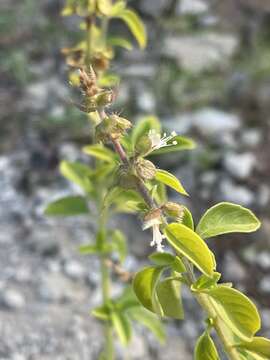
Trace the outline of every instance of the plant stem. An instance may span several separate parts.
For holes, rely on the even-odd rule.
[[[201,306],[207,314],[208,317],[213,319],[214,322],[213,325],[217,333],[225,351],[231,360],[240,360],[239,356],[236,349],[231,345],[229,341],[230,339],[230,335],[226,328],[218,317],[210,298],[205,294],[197,293],[193,293],[197,301]],[[186,268],[187,272],[187,279],[190,287],[195,283],[196,279],[193,271],[192,266],[188,260],[184,258],[182,258]]]
[[[205,294],[197,293],[193,293],[197,301],[205,311],[208,317],[212,318],[214,321],[213,327],[214,327],[225,350],[230,360],[241,360],[236,350],[230,342],[230,335],[227,330],[222,321],[218,317],[213,304],[211,303],[211,299]],[[140,178],[139,180],[137,188],[139,192],[144,199],[147,204],[151,209],[156,208],[156,205],[144,183]],[[129,161],[125,151],[118,140],[112,140],[115,150],[124,164],[129,164]],[[187,279],[190,286],[196,282],[196,278],[193,271],[192,264],[188,260],[184,258],[183,260],[185,264],[187,272]]]
[[[107,304],[110,299],[110,290],[111,286],[110,275],[110,271],[106,263],[107,257],[103,253],[100,257],[101,279],[102,286],[102,290],[103,304]],[[106,360],[114,360],[114,353],[113,332],[112,327],[110,321],[107,321],[104,329],[105,343],[104,355]],[[98,241],[99,243],[98,245],[102,248],[106,242],[106,223],[107,217],[105,212],[103,211],[99,221]]]

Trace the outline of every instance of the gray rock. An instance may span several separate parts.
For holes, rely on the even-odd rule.
[[[270,294],[270,276],[268,275],[264,277],[263,277],[260,282],[259,285],[259,289],[263,292],[269,294]]]
[[[191,117],[191,121],[194,127],[198,129],[203,135],[216,137],[221,138],[225,135],[224,134],[233,132],[240,128],[241,122],[240,118],[236,115],[232,113],[228,113],[218,109],[212,108],[204,108],[194,113]]]
[[[21,309],[25,307],[26,303],[26,301],[23,294],[18,291],[19,290],[13,289],[2,289],[3,293],[0,300],[3,305],[4,306],[9,309],[14,310]]]
[[[168,4],[168,0],[141,0],[140,3],[140,9],[145,13],[154,17],[156,17],[160,16]]]
[[[148,64],[142,63],[143,64],[137,63],[139,64],[134,64],[130,66],[124,67],[123,66],[122,75],[128,77],[133,77],[137,79],[140,78],[144,78],[146,79],[153,78],[156,72],[156,68],[152,64]]]
[[[38,290],[41,300],[46,302],[50,302],[61,303],[73,300],[80,300],[83,295],[82,293],[83,289],[79,288],[80,287],[74,285],[75,283],[65,277],[61,274],[57,273],[47,273],[49,274],[44,274],[39,284]]]
[[[42,110],[47,109],[48,105],[52,99],[57,100],[63,100],[68,97],[68,87],[58,79],[55,77],[54,77],[37,82],[28,85],[26,89],[26,106],[32,108],[30,109],[38,111]]]
[[[154,113],[156,105],[155,98],[153,95],[153,93],[144,89],[144,91],[142,88],[142,90],[138,92],[137,100],[137,104],[139,109],[144,112],[150,113]]]
[[[253,148],[257,146],[261,142],[262,138],[262,134],[259,130],[255,129],[248,129],[243,132],[241,139],[243,145],[248,147],[249,148]]]
[[[256,255],[256,262],[261,268],[265,270],[269,270],[270,268],[270,252],[266,251],[264,251]]]
[[[72,279],[77,280],[85,278],[86,272],[83,266],[79,262],[74,260],[69,260],[71,261],[67,261],[64,266],[64,271],[66,275]]]
[[[180,0],[176,8],[176,12],[180,15],[199,15],[204,14],[209,10],[209,6],[205,1],[201,0]]]
[[[234,54],[238,47],[238,40],[234,35],[213,33],[202,33],[204,34],[193,35],[195,34],[175,37],[170,36],[165,39],[165,43],[162,52],[164,55],[175,59],[180,67],[188,71],[195,73],[199,73],[206,70],[216,68],[225,68],[228,64],[230,59]]]
[[[232,280],[230,281],[236,281],[240,282],[242,281],[246,278],[247,272],[245,268],[238,259],[232,252],[226,252],[224,262],[224,274],[227,276],[225,277]]]
[[[243,186],[237,185],[230,180],[225,178],[226,179],[223,179],[220,185],[221,197],[221,199],[234,202],[234,203],[238,203],[242,205],[248,206],[255,201],[255,196],[253,192],[247,188]]]
[[[251,174],[255,166],[256,162],[256,158],[254,154],[252,153],[244,153],[240,154],[232,153],[227,153],[225,156],[224,161],[224,165],[228,172],[236,178],[240,179],[244,179],[248,178]]]
[[[160,349],[158,357],[159,360],[170,360],[174,359],[181,360],[192,360],[192,356],[187,349],[185,344],[182,339],[178,336],[171,336],[167,338],[166,347],[167,348],[164,348]]]
[[[262,184],[259,189],[257,197],[258,204],[263,207],[266,206],[268,206],[270,199],[270,189],[268,185]]]

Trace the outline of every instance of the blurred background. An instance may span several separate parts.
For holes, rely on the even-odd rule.
[[[78,244],[87,243],[94,236],[95,220],[83,218],[54,220],[46,218],[42,214],[45,204],[56,197],[76,190],[59,175],[58,166],[60,159],[89,161],[80,153],[80,147],[89,141],[89,128],[83,114],[70,105],[66,65],[59,49],[73,44],[80,36],[76,19],[60,17],[59,13],[63,4],[61,0],[1,0],[0,7],[0,251],[0,359],[11,360],[95,360],[101,347],[102,333],[99,323],[89,316],[89,310],[100,301],[98,263],[95,259],[79,256],[77,250]],[[180,178],[191,196],[187,205],[192,208],[196,221],[205,209],[218,201],[232,201],[251,208],[262,221],[262,228],[253,235],[232,235],[211,240],[211,245],[216,252],[220,271],[224,273],[223,281],[233,281],[235,286],[247,293],[260,307],[263,325],[261,334],[270,338],[270,94],[270,0],[138,0],[129,2],[142,16],[148,28],[149,44],[146,51],[119,52],[112,69],[123,77],[119,89],[118,106],[124,116],[136,120],[140,115],[157,114],[166,128],[191,137],[198,143],[195,150],[161,158],[158,165],[168,167]],[[168,325],[168,343],[162,348],[150,335],[139,328],[128,350],[118,347],[119,359],[191,360],[194,342],[203,329],[202,314],[188,293],[184,290],[185,322],[170,321]],[[134,271],[145,262],[150,251],[148,235],[141,232],[139,221],[130,216],[114,219],[130,238],[130,254],[125,265],[128,270]],[[121,286],[116,283],[113,290],[116,294]],[[116,23],[111,26],[116,27],[123,26]]]

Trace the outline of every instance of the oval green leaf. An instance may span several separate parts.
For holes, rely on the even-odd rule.
[[[200,336],[196,344],[195,351],[195,360],[219,360],[219,357],[214,343],[208,332],[205,332],[204,334]]]
[[[88,145],[90,146],[86,146],[83,148],[83,152],[98,159],[109,163],[116,162],[116,157],[114,153],[110,150],[102,145]]]
[[[169,278],[158,283],[156,289],[157,297],[162,309],[162,316],[170,317],[177,319],[184,319],[184,314],[181,296],[180,297],[181,286],[181,282]]]
[[[188,194],[178,179],[172,174],[164,170],[160,170],[160,169],[156,171],[155,179],[168,186],[172,188],[181,194],[189,196],[188,195]]]
[[[203,238],[209,238],[218,235],[229,233],[238,232],[247,233],[255,231],[260,227],[260,222],[253,213],[249,210],[239,205],[231,203],[226,202],[222,202],[208,209],[201,219],[197,227],[196,232]]]
[[[262,337],[254,337],[251,342],[246,342],[236,345],[236,348],[245,350],[249,354],[253,356],[257,360],[269,360],[270,358],[270,340]]]
[[[85,198],[81,196],[69,196],[62,198],[55,201],[49,204],[45,210],[45,215],[52,216],[74,216],[78,215],[87,214],[89,213],[87,202]]]
[[[74,162],[62,161],[60,165],[60,172],[65,178],[81,187],[83,189],[87,192],[90,192],[92,189],[90,178],[93,174],[93,170],[92,170],[86,165],[79,162]]]
[[[203,273],[208,276],[212,277],[215,269],[215,265],[212,253],[204,241],[194,232],[183,224],[175,223],[170,223],[165,229],[165,234],[168,241],[175,250],[186,257]]]
[[[207,295],[209,295],[219,317],[223,319],[223,320],[235,335],[236,335],[241,339],[245,341],[250,341],[256,332],[260,329],[261,323],[260,317],[258,311],[256,307],[249,298],[237,290],[226,286],[221,285],[204,291]]]
[[[190,211],[187,207],[184,206],[184,215],[182,220],[182,224],[183,224],[188,227],[192,230],[194,230],[194,223],[192,215]]]
[[[143,23],[137,14],[133,10],[127,9],[122,9],[124,10],[118,12],[118,13],[114,16],[119,18],[124,21],[135,38],[142,49],[146,47],[147,40],[147,36],[145,27]]]
[[[133,283],[133,288],[136,295],[141,304],[146,308],[152,312],[156,312],[155,301],[156,301],[155,296],[155,289],[161,274],[165,267],[147,267],[137,273],[134,278]]]

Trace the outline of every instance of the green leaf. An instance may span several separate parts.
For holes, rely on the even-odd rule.
[[[103,203],[104,210],[110,206],[114,205],[114,211],[119,212],[133,213],[136,212],[141,209],[142,204],[143,205],[144,201],[136,191],[131,190],[127,190],[123,188],[119,187],[115,187],[108,191],[108,192],[104,198]]]
[[[147,267],[137,273],[136,274],[133,281],[133,289],[138,299],[143,306],[152,312],[156,312],[156,300],[155,296],[156,296],[155,292],[156,286],[163,270],[164,270],[164,267]]]
[[[215,267],[215,265],[212,253],[204,241],[194,232],[183,224],[175,223],[170,223],[165,229],[165,234],[168,241],[175,250],[186,257],[203,273],[208,276],[212,277]]]
[[[177,152],[185,150],[191,150],[195,148],[196,146],[195,142],[189,138],[177,135],[167,142],[167,144],[171,145],[166,147],[161,148],[152,152],[151,155],[160,155],[170,153]],[[172,145],[175,140],[177,143],[176,145]]]
[[[261,323],[260,317],[258,311],[256,307],[247,296],[236,290],[232,288],[225,286],[220,285],[204,291],[208,295],[209,295],[219,317],[223,319],[223,320],[235,335],[236,335],[241,339],[245,341],[250,341],[256,332],[260,329]]]
[[[112,11],[112,1],[110,0],[97,0],[97,6],[99,11],[104,15],[108,17],[111,15]]]
[[[128,318],[124,313],[113,311],[111,314],[111,320],[114,328],[119,338],[119,339],[124,346],[128,345],[129,342],[131,338],[132,330],[129,319]]]
[[[262,337],[254,337],[251,342],[244,342],[235,346],[237,349],[241,349],[245,350],[249,354],[253,356],[255,360],[269,360],[270,358],[270,340]]]
[[[160,170],[160,169],[156,171],[155,179],[168,186],[172,188],[181,194],[189,196],[188,195],[188,194],[178,179],[172,174],[164,170]]]
[[[110,309],[105,305],[94,308],[91,312],[91,315],[99,319],[99,320],[108,321],[110,318]]]
[[[192,291],[201,291],[209,288],[216,285],[219,280],[221,276],[221,274],[217,272],[214,272],[213,277],[209,277],[203,274],[198,279],[191,287]]]
[[[89,245],[81,245],[79,248],[79,250],[80,254],[85,255],[89,255],[96,254],[100,253],[100,248],[99,250],[97,246],[92,244],[87,244]]]
[[[223,202],[208,209],[201,219],[197,227],[196,232],[203,238],[209,238],[217,235],[236,232],[248,233],[257,230],[260,226],[260,222],[253,213],[249,210],[239,205],[231,203]]]
[[[85,146],[82,151],[88,155],[92,156],[109,163],[114,162],[116,162],[116,157],[114,153],[110,150],[102,145],[88,145],[90,146]]]
[[[169,253],[162,252],[164,253],[159,252],[155,252],[149,256],[149,258],[155,265],[162,266],[166,266],[170,265],[174,262],[175,258],[175,256]]]
[[[119,18],[124,21],[133,35],[137,41],[140,47],[140,48],[144,49],[146,46],[147,40],[147,36],[145,27],[143,23],[139,17],[133,10],[127,9],[122,9],[124,10],[120,11],[115,15],[114,16]]]
[[[112,17],[117,16],[117,14],[126,8],[126,1],[124,1],[120,0],[120,1],[115,2],[115,4],[113,4],[112,11],[111,10],[111,15]]]
[[[152,130],[156,130],[157,134],[161,131],[161,127],[160,122],[157,117],[153,116],[147,116],[142,118],[138,121],[133,129],[132,134],[131,136],[133,145],[136,145],[137,141],[144,136],[148,135],[149,131]]]
[[[182,300],[180,294],[181,286],[181,282],[168,278],[163,281],[158,283],[156,289],[157,297],[162,309],[162,316],[171,317],[177,319],[184,319],[184,313],[182,304]]]
[[[205,332],[204,334],[200,336],[196,344],[195,351],[195,360],[219,360],[219,358],[215,345],[208,332]]]
[[[194,223],[192,215],[190,211],[187,207],[184,206],[184,215],[182,220],[182,224],[186,226],[192,230],[194,230]]]
[[[69,196],[57,200],[49,204],[45,210],[45,215],[54,216],[72,216],[85,214],[89,214],[89,211],[87,203],[85,198],[81,196]]]
[[[127,50],[132,50],[133,46],[132,47],[131,41],[130,43],[127,39],[120,37],[113,37],[108,39],[108,44],[112,46],[118,46],[123,48]]]
[[[177,272],[180,273],[182,273],[186,272],[186,268],[183,262],[180,257],[176,256],[175,259],[174,263],[172,265],[172,269]]]
[[[151,331],[161,343],[165,343],[166,334],[163,326],[162,323],[155,314],[154,314],[142,307],[137,307],[129,310],[128,313],[130,317],[143,325]]]
[[[186,269],[181,259],[177,256],[175,256],[169,253],[163,253],[157,252],[150,255],[149,258],[155,265],[160,266],[168,266],[172,267],[173,270],[180,273],[185,272],[186,272]]]
[[[78,162],[74,162],[62,161],[60,164],[60,171],[62,175],[70,181],[76,184],[86,191],[86,192],[90,192],[92,189],[90,178],[93,174],[93,170],[92,170],[86,165]]]
[[[114,250],[116,250],[118,252],[120,261],[122,264],[125,260],[127,255],[127,241],[125,235],[119,230],[114,230],[111,236],[111,240]]]

